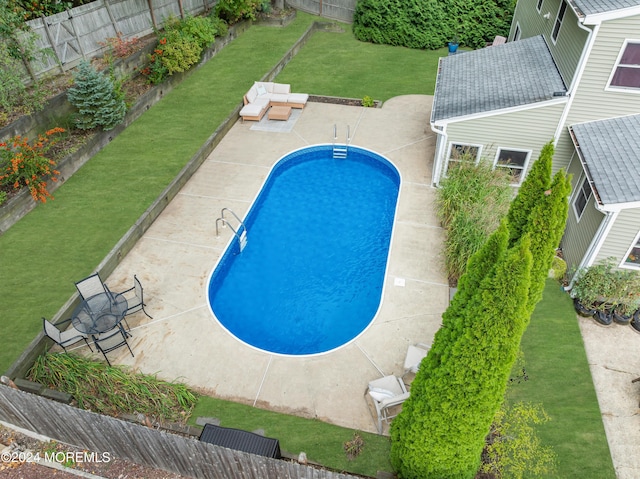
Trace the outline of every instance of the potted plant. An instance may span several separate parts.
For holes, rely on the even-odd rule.
[[[457,51],[459,44],[459,42],[457,36],[454,36],[451,41],[448,42],[448,48],[449,54],[455,54]]]
[[[579,315],[586,317],[593,317],[599,324],[607,326],[613,323],[613,303],[610,298],[616,297],[616,275],[614,269],[613,261],[608,260],[603,263],[591,266],[582,270],[577,273],[578,276],[572,289],[572,295],[574,298],[574,306]]]
[[[616,273],[617,286],[616,291],[616,300],[617,304],[614,311],[614,321],[619,324],[625,325],[630,324],[634,316],[640,306],[640,275],[637,271],[625,270],[618,270]]]

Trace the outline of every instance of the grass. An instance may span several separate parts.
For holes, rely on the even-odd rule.
[[[524,401],[540,403],[551,418],[549,422],[536,427],[543,444],[552,446],[558,457],[557,472],[554,476],[566,479],[615,479],[615,474],[581,335],[570,298],[562,291],[557,282],[548,280],[542,301],[538,304],[522,341],[526,369],[529,379],[509,388],[509,402]]]
[[[352,34],[350,25],[340,24],[346,33],[340,34],[322,31],[315,33],[304,47],[292,60],[278,76],[278,81],[292,84],[292,91],[303,91],[311,94],[355,98],[362,98],[367,95],[377,100],[385,101],[392,97],[409,94],[421,94],[432,95],[434,91],[439,57],[448,55],[446,48],[434,51],[418,50],[359,42]]]
[[[393,471],[389,462],[390,441],[388,437],[364,432],[357,432],[365,440],[361,454],[350,462],[342,445],[347,441],[353,440],[353,430],[313,420],[268,411],[245,405],[203,396],[201,396],[193,412],[190,422],[194,426],[196,417],[214,417],[221,420],[220,426],[252,431],[258,429],[263,429],[266,436],[279,439],[281,449],[297,456],[302,450],[306,453],[309,460],[323,465],[332,469],[375,477],[378,471]]]
[[[0,353],[0,371],[8,368],[41,329],[40,316],[52,317],[74,291],[73,282],[91,273],[125,232],[164,189],[205,140],[230,113],[254,80],[258,79],[278,61],[315,18],[301,13],[286,29],[253,26],[153,107],[76,173],[55,194],[56,200],[39,206],[0,237],[0,297],[2,301],[0,323],[6,335]],[[555,286],[548,286],[545,297],[538,307],[523,341],[530,381],[513,388],[513,399],[541,402],[554,420],[539,429],[544,442],[553,446],[560,460],[558,477],[606,479],[615,477],[580,334],[568,298]],[[366,94],[382,101],[399,94],[432,94],[438,57],[444,52],[426,52],[357,42],[349,32],[342,34],[318,32],[278,77],[278,81],[290,82],[295,90],[314,94],[361,98]],[[251,430],[263,427],[267,435],[280,438],[283,448],[293,454],[305,450],[310,459],[333,468],[369,474],[388,469],[388,439],[363,433],[365,443],[362,455],[349,463],[341,445],[353,437],[353,430],[204,397],[197,404],[193,416],[219,416],[223,425]]]

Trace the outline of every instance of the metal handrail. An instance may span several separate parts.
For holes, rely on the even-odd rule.
[[[225,227],[228,225],[238,239],[239,243],[240,253],[246,245],[248,231],[246,226],[242,220],[230,209],[225,207],[221,211],[221,217],[216,219],[216,236],[219,237],[219,223],[222,222],[222,226]],[[234,228],[224,216],[224,211],[227,211],[233,215],[240,225],[237,230]],[[240,232],[241,226],[244,230],[241,234]]]

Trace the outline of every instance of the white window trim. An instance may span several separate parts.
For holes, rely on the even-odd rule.
[[[615,86],[611,86],[611,82],[619,65],[624,52],[626,48],[628,43],[636,43],[640,44],[640,39],[625,39],[623,44],[619,51],[616,61],[612,69],[605,87],[605,91],[623,92],[628,93],[640,94],[640,88],[624,87]]]
[[[541,13],[542,9],[542,6],[544,2],[544,0],[538,0],[536,5],[536,9],[538,13]]]
[[[556,44],[559,37],[566,14],[568,6],[567,4],[567,0],[561,0],[558,10],[556,14],[550,36],[551,40],[554,45]],[[555,39],[553,37],[553,33],[555,26],[558,21],[563,5],[565,5],[565,8],[562,20],[558,29],[558,33]]]
[[[521,35],[521,28],[519,22],[516,22],[515,28],[514,31],[514,36],[513,41],[517,41],[520,39]]]
[[[493,169],[500,168],[510,168],[505,165],[498,165],[498,160],[500,156],[500,151],[505,150],[527,153],[526,159],[522,168],[522,172],[519,182],[515,183],[511,183],[511,186],[518,187],[522,184],[528,172],[528,165],[530,161],[532,150],[528,150],[519,148],[505,147],[498,147],[496,153],[493,163]]]
[[[443,177],[447,178],[447,174],[449,165],[449,161],[451,157],[451,152],[454,144],[459,145],[471,147],[478,147],[478,153],[473,165],[477,165],[479,163],[481,156],[483,145],[479,144],[475,144],[452,141],[450,141],[447,150],[446,159],[444,167]]]
[[[579,223],[587,208],[589,201],[593,195],[593,191],[591,190],[591,186],[584,172],[582,172],[577,183],[572,196],[571,201],[572,210],[576,219],[576,223]],[[576,206],[576,201],[578,197],[578,194],[582,192],[582,185],[586,180],[589,187],[590,195],[586,200],[585,207],[580,215],[578,214]]]
[[[619,267],[625,269],[640,270],[640,265],[626,263],[627,258],[631,252],[631,251],[640,241],[640,230],[636,235],[633,242],[628,249],[621,260]]]

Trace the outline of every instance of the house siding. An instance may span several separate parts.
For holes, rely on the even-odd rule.
[[[588,36],[587,32],[579,27],[577,17],[569,5],[564,15],[565,16],[555,45],[551,38],[556,16],[560,7],[561,0],[544,0],[540,14],[536,9],[536,1],[530,0],[520,0],[515,11],[509,39],[513,40],[516,22],[520,25],[522,39],[542,34],[546,41],[566,86],[569,87],[574,77],[584,47]],[[549,11],[551,17],[547,20],[542,16]]]
[[[605,217],[605,215],[596,209],[594,196],[592,195],[587,204],[579,223],[574,213],[572,204],[570,203],[565,232],[561,244],[565,261],[566,261],[569,273],[573,273],[582,261],[590,245],[592,240]]]
[[[596,263],[611,257],[615,258],[617,265],[624,260],[627,253],[640,229],[640,208],[625,209],[620,212],[616,220],[596,257]]]
[[[567,117],[566,125],[571,125],[576,123],[639,113],[640,109],[640,91],[628,92],[605,90],[608,81],[625,39],[629,38],[640,39],[640,15],[622,19],[607,21],[601,25],[579,85],[575,92],[571,109]]]
[[[554,172],[561,168],[566,168],[575,150],[573,143],[568,132],[568,126],[578,123],[639,113],[640,109],[640,91],[636,92],[606,91],[605,88],[625,39],[630,38],[640,39],[640,32],[637,27],[640,23],[640,15],[627,18],[605,22],[601,26],[581,79],[573,96],[572,104],[565,123],[557,142],[554,158]]]
[[[447,127],[447,146],[442,153],[446,156],[449,143],[478,144],[483,145],[481,155],[483,159],[493,162],[498,148],[514,148],[532,151],[528,167],[530,168],[534,160],[538,158],[540,150],[544,145],[553,139],[556,126],[564,107],[564,102],[554,105],[479,118],[458,122],[449,123]],[[447,158],[443,158],[443,169]],[[523,125],[522,129],[517,127]]]

